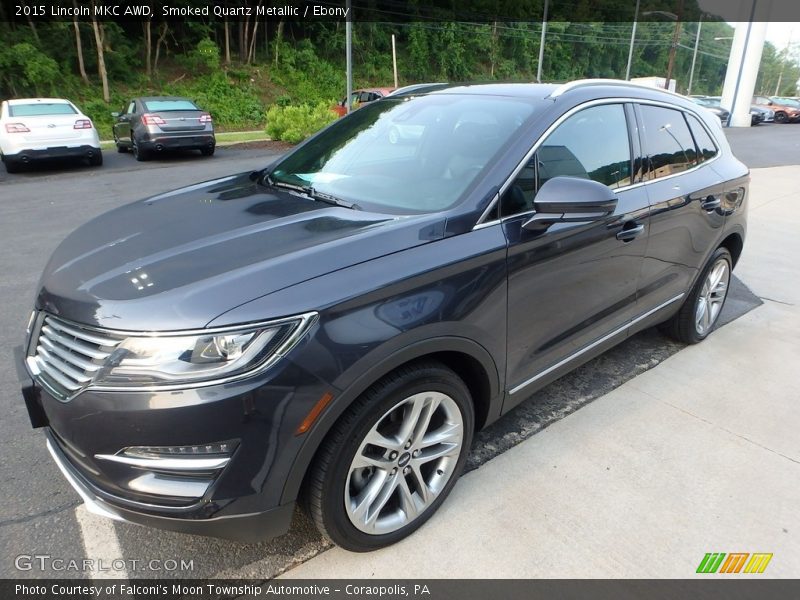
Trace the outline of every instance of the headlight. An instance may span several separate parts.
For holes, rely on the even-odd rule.
[[[276,362],[292,349],[316,319],[317,313],[308,313],[294,318],[247,326],[170,334],[153,334],[131,335],[121,340],[96,374],[89,387],[100,389],[159,387],[177,388],[220,383],[242,378],[264,370]]]

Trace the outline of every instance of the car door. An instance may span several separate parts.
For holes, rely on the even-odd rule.
[[[543,138],[535,153],[504,191],[501,200],[501,215],[508,242],[507,383],[510,392],[504,410],[517,404],[549,378],[589,357],[604,342],[613,343],[625,335],[627,322],[635,316],[638,279],[646,247],[649,207],[645,190],[636,183],[638,165],[638,139],[630,135],[628,123],[635,123],[632,111],[622,103],[609,102],[576,109]],[[543,231],[529,231],[522,226],[535,212],[535,194],[547,180],[558,175],[591,179],[609,186],[616,192],[617,204],[613,214],[599,220],[575,223],[555,223]]]
[[[114,126],[114,130],[116,134],[118,141],[129,144],[131,143],[131,132],[132,128],[131,121],[135,112],[135,101],[131,100],[123,113],[120,114]]]
[[[688,117],[694,126],[705,129],[697,118],[678,109],[655,105],[641,104],[636,107],[640,120],[643,151],[646,155],[645,168],[646,188],[651,208],[649,244],[643,264],[639,296],[643,306],[654,307],[669,301],[677,301],[688,292],[696,276],[712,250],[724,224],[724,216],[721,204],[725,190],[722,178],[710,167],[715,153],[705,149],[700,153],[687,121]]]

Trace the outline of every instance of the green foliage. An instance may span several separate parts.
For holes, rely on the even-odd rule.
[[[215,42],[208,38],[203,38],[197,45],[193,53],[193,56],[197,64],[201,65],[207,69],[213,71],[218,71],[220,66],[220,51]]]
[[[189,97],[205,110],[209,111],[216,123],[224,129],[237,129],[263,126],[264,106],[255,93],[254,89],[249,85],[231,83],[224,73],[217,72],[195,79],[186,84],[174,84],[165,86],[164,91],[169,94]]]
[[[314,105],[304,104],[293,106],[273,106],[267,111],[266,118],[267,122],[266,131],[271,138],[292,143],[298,143],[337,119],[337,115],[332,110],[333,101],[323,101]]]
[[[4,76],[14,80],[23,89],[30,90],[39,95],[52,92],[59,71],[57,62],[30,43],[22,42],[3,50],[0,54],[0,69],[4,71]]]

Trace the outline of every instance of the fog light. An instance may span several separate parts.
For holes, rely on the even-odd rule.
[[[229,457],[234,451],[238,445],[238,440],[229,440],[229,441],[207,444],[196,445],[174,446],[150,447],[151,446],[129,447],[124,449],[121,454],[125,456],[147,458],[157,458],[176,457],[187,458],[195,456],[210,457],[214,456]]]

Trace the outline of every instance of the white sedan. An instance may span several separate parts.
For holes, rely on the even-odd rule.
[[[17,172],[21,166],[38,159],[75,157],[88,160],[90,165],[101,166],[103,161],[98,134],[91,120],[72,103],[65,99],[41,98],[5,100],[0,108],[0,155],[8,173]]]

